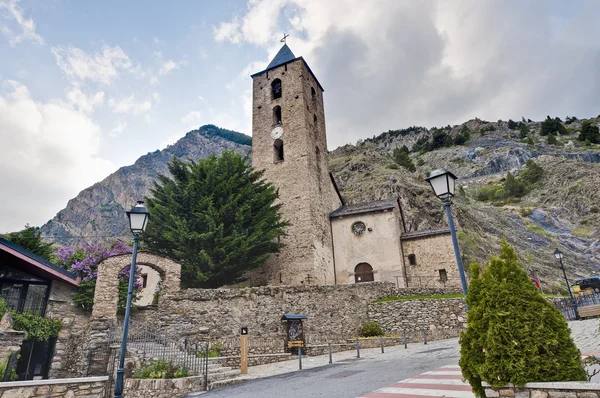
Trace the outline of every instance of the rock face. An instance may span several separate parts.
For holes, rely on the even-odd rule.
[[[61,210],[56,216],[42,227],[42,235],[53,237],[48,239],[61,245],[85,242],[105,241],[129,234],[125,212],[133,206],[136,201],[147,196],[153,183],[159,174],[168,174],[167,164],[174,157],[196,161],[213,153],[219,154],[224,150],[236,150],[246,154],[250,153],[250,137],[209,125],[207,125],[188,133],[176,143],[162,150],[147,154],[141,157],[132,165],[121,168],[100,182],[82,191],[73,199],[69,201],[65,209]]]

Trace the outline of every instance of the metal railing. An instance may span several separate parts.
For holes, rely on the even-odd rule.
[[[567,320],[573,320],[577,318],[575,311],[571,298],[566,298],[562,299],[556,300],[554,302],[555,307],[561,311]],[[600,305],[600,293],[581,295],[577,297],[573,300],[576,307],[584,307],[594,305]]]
[[[127,344],[128,351],[133,351],[144,361],[163,360],[187,369],[191,375],[204,375],[206,380],[208,373],[208,363],[209,347],[208,343],[204,344],[193,343],[189,342],[187,338],[183,338],[169,333],[165,331],[137,321],[131,320],[129,328]],[[116,327],[111,328],[109,332],[109,345],[114,346],[121,344],[123,326],[120,321]]]

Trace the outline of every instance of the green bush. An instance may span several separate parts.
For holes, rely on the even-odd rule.
[[[379,324],[376,322],[368,321],[362,324],[360,331],[360,336],[364,337],[368,337],[381,336],[384,334],[383,330]]]
[[[585,141],[587,146],[592,143],[596,143],[596,144],[600,143],[600,130],[597,125],[593,125],[591,121],[587,120],[583,122],[582,121],[580,133],[578,137],[579,141]]]
[[[531,159],[529,159],[526,164],[525,168],[521,172],[518,178],[522,180],[528,184],[534,184],[538,182],[544,175],[544,169]]]
[[[554,145],[558,144],[558,141],[556,137],[553,133],[549,133],[547,137],[547,143],[550,145]]]
[[[208,355],[211,359],[212,358],[220,357],[223,349],[224,348],[222,344],[217,342],[210,345]]]
[[[139,369],[134,372],[133,378],[138,379],[168,379],[177,378],[188,377],[189,375],[188,369],[163,360],[156,360],[153,364],[143,368]]]
[[[586,374],[581,362],[580,353],[570,336],[570,332],[564,316],[552,304],[545,300],[531,282],[527,274],[519,263],[513,248],[504,239],[500,257],[491,257],[482,274],[479,264],[471,265],[471,281],[466,300],[470,308],[467,318],[467,330],[460,335],[461,355],[459,362],[463,375],[470,383],[476,395],[486,397],[481,382],[485,382],[494,387],[500,387],[511,383],[522,387],[526,382],[586,381]]]
[[[34,315],[30,313],[19,313],[9,308],[8,307],[4,299],[0,299],[0,319],[7,312],[11,313],[13,320],[13,329],[19,331],[23,331],[27,332],[27,340],[44,341],[48,340],[51,337],[56,337],[62,326],[62,321]]]
[[[401,148],[396,148],[393,152],[392,156],[395,162],[399,165],[403,167],[412,172],[416,171],[416,168],[411,159],[406,151]]]
[[[541,124],[540,136],[546,136],[552,134],[556,135],[558,134],[565,135],[569,134],[566,128],[562,123],[561,119],[557,117],[552,120],[549,115]]]

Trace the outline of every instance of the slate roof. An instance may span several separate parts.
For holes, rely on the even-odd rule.
[[[294,60],[296,57],[288,46],[285,43],[284,45],[269,64],[265,70],[268,70]]]
[[[302,61],[315,80],[322,92],[324,90],[322,86],[303,57],[296,57],[288,46],[285,43],[284,45],[269,64],[265,70],[252,74],[251,77],[253,78],[262,74],[270,70],[288,63],[297,60],[302,60]]]
[[[24,260],[30,265],[44,274],[48,274],[48,272],[56,274],[57,273],[62,275],[61,279],[78,286],[78,276],[74,273],[68,271],[63,268],[51,263],[43,258],[5,239],[0,238],[0,250],[6,248],[10,250],[2,250],[8,252],[15,251],[28,259]]]
[[[367,213],[371,212],[375,212],[393,209],[396,205],[396,199],[389,199],[387,200],[383,200],[356,204],[346,205],[339,208],[330,214],[330,218],[340,217],[344,216]]]
[[[450,234],[450,228],[442,228],[444,229],[428,230],[414,231],[410,232],[402,233],[400,238],[403,240],[415,239],[439,235]]]

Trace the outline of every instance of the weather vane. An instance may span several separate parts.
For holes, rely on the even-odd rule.
[[[282,39],[281,38],[280,42],[285,43],[286,43],[287,36],[288,38],[289,36],[289,35],[284,33],[284,35]]]

